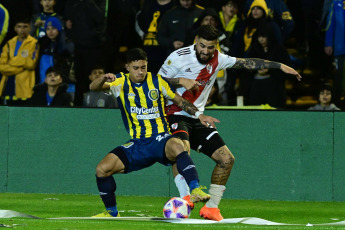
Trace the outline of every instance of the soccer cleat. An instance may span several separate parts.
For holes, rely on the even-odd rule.
[[[187,201],[187,202],[191,209],[192,211],[194,208],[194,204],[195,203],[191,202],[190,195],[187,195],[182,198],[186,201]]]
[[[106,210],[106,211],[96,215],[92,216],[93,217],[120,217],[120,213],[118,211],[117,215],[113,216],[112,213],[114,212],[110,210]]]
[[[205,205],[205,206],[201,208],[199,213],[201,217],[203,217],[205,219],[219,221],[224,219],[221,214],[219,209],[217,208],[210,208]]]
[[[209,200],[210,199],[210,195],[206,193],[203,191],[202,190],[202,189],[206,189],[206,187],[200,187],[193,189],[191,193],[190,198],[191,202],[196,203],[202,201],[200,202],[205,202]]]

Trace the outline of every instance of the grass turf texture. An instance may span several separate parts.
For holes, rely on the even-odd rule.
[[[36,230],[57,229],[71,230],[88,229],[98,229],[103,230],[112,229],[138,229],[142,230],[149,229],[175,229],[275,229],[345,229],[345,226],[321,226],[305,227],[307,223],[315,224],[336,222],[345,220],[345,202],[302,202],[280,201],[235,200],[229,200],[225,199],[221,201],[220,207],[224,218],[256,217],[280,223],[301,224],[305,226],[265,226],[238,224],[201,224],[192,225],[164,223],[165,222],[131,221],[82,220],[58,220],[36,219],[23,218],[19,217],[13,218],[0,218],[0,224],[9,225],[16,229],[32,229]],[[0,210],[11,210],[43,218],[64,217],[87,217],[102,212],[104,208],[100,198],[96,195],[77,195],[55,194],[24,194],[0,193]],[[170,197],[149,197],[127,196],[117,196],[118,207],[122,217],[162,217],[162,209],[164,204]],[[198,203],[192,213],[190,218],[200,218],[198,212],[202,205]]]

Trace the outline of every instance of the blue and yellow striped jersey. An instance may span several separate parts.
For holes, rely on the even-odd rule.
[[[170,132],[164,109],[165,103],[165,98],[172,99],[175,97],[175,93],[170,86],[167,81],[163,79],[160,75],[155,75],[148,72],[145,80],[140,83],[132,83],[129,77],[129,74],[120,73],[116,75],[116,80],[110,83],[110,90],[115,97],[117,97],[119,108],[121,109],[122,117],[126,129],[132,138],[135,139],[147,138],[160,133],[166,132]]]

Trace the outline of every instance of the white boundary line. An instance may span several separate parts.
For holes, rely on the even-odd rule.
[[[151,217],[91,217],[58,217],[54,218],[46,218],[52,220],[96,220],[119,221],[157,221],[170,223],[183,224],[234,224],[238,223],[252,225],[258,225],[275,226],[280,225],[280,226],[284,225],[305,226],[322,226],[320,225],[327,226],[345,226],[345,221],[333,222],[334,223],[313,224],[307,223],[309,224],[295,224],[279,223],[255,217],[250,217],[234,218],[224,219],[220,221],[207,220],[201,219],[191,219],[189,218],[185,219],[173,218]],[[22,217],[40,219],[42,218],[10,210],[0,210],[0,218]]]

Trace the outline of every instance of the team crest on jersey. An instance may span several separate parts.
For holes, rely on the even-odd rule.
[[[158,89],[151,89],[148,94],[149,98],[153,101],[154,101],[158,100],[159,92],[158,94]]]
[[[209,74],[211,74],[213,70],[213,67],[211,63],[209,63],[208,65],[207,63],[206,69]]]
[[[133,93],[128,93],[128,97],[135,97],[135,94]]]
[[[169,59],[167,63],[169,65],[172,63],[170,59]]]
[[[129,142],[122,145],[122,146],[126,148],[129,148],[133,145],[135,144],[133,142]]]
[[[171,128],[175,130],[178,128],[178,123],[175,123],[171,125]]]
[[[24,50],[21,52],[21,56],[25,58],[27,58],[29,55],[29,51],[28,50]]]

